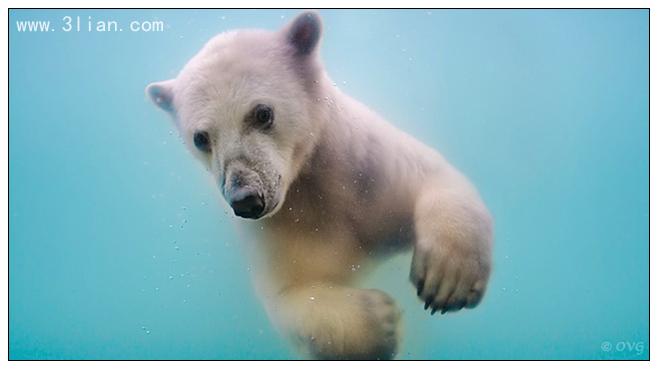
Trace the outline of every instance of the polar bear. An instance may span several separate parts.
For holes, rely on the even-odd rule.
[[[473,185],[438,153],[393,126],[365,106],[340,91],[325,72],[318,55],[322,19],[314,12],[304,12],[279,31],[241,30],[223,33],[211,39],[174,79],[149,84],[145,91],[155,104],[170,114],[191,152],[204,164],[237,217],[249,219],[241,222],[258,241],[259,268],[255,268],[257,286],[272,322],[308,357],[323,359],[393,359],[398,348],[400,311],[391,297],[380,290],[356,288],[355,281],[367,268],[354,269],[354,265],[370,265],[393,253],[413,250],[410,279],[426,311],[444,313],[477,306],[485,292],[491,268],[492,219]]]

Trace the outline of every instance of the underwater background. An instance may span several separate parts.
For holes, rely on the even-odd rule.
[[[372,107],[392,123],[437,149],[475,183],[495,219],[494,269],[486,297],[476,309],[438,316],[425,313],[408,279],[410,253],[392,258],[363,283],[392,293],[404,311],[404,336],[398,359],[645,359],[649,358],[648,47],[649,10],[319,10],[325,24],[321,52],[328,73],[342,90]],[[273,329],[250,285],[249,263],[217,187],[179,140],[168,117],[147,100],[143,91],[148,82],[172,78],[212,35],[238,27],[279,29],[300,11],[292,10],[10,10],[9,232],[9,359],[293,359],[297,356]],[[162,32],[87,32],[89,16],[95,22],[113,19],[126,28],[133,20],[149,26],[164,21]],[[20,32],[17,23],[29,20],[51,21],[54,32]],[[63,32],[67,18],[75,23],[80,16],[81,31]]]

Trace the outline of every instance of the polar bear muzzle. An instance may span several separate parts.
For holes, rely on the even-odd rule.
[[[229,202],[236,216],[251,219],[258,219],[262,214],[265,206],[263,196],[255,190],[242,187],[232,193]]]
[[[225,178],[226,182],[222,185],[223,189],[223,195],[233,210],[236,216],[249,219],[257,219],[265,215],[268,194],[267,187],[264,185],[262,175],[251,169],[246,165],[237,159],[230,164]]]

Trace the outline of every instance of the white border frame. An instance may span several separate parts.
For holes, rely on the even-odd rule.
[[[651,8],[650,1],[578,1],[536,1],[531,4],[523,1],[449,0],[436,1],[418,0],[393,1],[389,0],[369,1],[340,0],[326,1],[313,1],[287,0],[274,2],[263,0],[242,0],[234,4],[208,0],[163,0],[156,2],[144,0],[100,0],[91,2],[82,0],[61,0],[56,2],[44,0],[5,0],[3,4],[5,14],[1,17],[0,26],[3,34],[0,38],[0,49],[8,51],[8,8],[180,8],[266,8],[270,7],[283,8],[430,8]],[[335,362],[273,361],[254,362],[250,361],[126,361],[120,363],[109,361],[66,361],[40,362],[10,361],[6,367],[30,368],[36,365],[58,368],[86,368],[90,366],[102,368],[156,366],[160,368],[176,368],[180,367],[211,368],[225,367],[246,368],[256,365],[263,367],[301,368],[311,365],[320,368],[334,369]],[[529,365],[539,368],[552,368],[557,365],[567,368],[576,367],[602,368],[635,367],[647,367],[647,362],[591,361],[568,361],[564,362],[540,361],[527,362],[523,361],[499,361],[476,363],[465,361],[458,362],[450,361],[439,362],[429,361],[397,361],[373,364],[368,362],[352,362],[341,364],[350,367],[362,367],[368,365],[376,365],[386,368],[408,366],[427,368],[437,368],[469,367],[473,365],[484,365],[496,368],[525,368]],[[0,294],[5,301],[0,305],[0,309],[7,318],[0,321],[5,333],[0,336],[0,350],[3,362],[8,360],[8,289],[8,261],[6,252],[1,252],[0,257],[2,261],[3,270],[0,274]],[[8,249],[8,131],[6,126],[1,130],[0,171],[5,178],[0,184],[7,197],[2,197],[4,225],[0,231]],[[0,84],[5,87],[0,90],[0,116],[4,119],[8,113],[8,55],[0,61],[6,72],[1,75]],[[651,147],[657,133],[655,128],[650,134],[650,174],[657,162]],[[656,272],[650,275],[650,306],[654,306],[656,282]],[[650,77],[650,107],[655,106],[655,94],[651,94],[656,77],[654,72]],[[653,230],[657,228],[655,216],[650,222],[650,248],[654,248]],[[650,338],[649,353],[655,352],[654,330],[650,328]],[[651,68],[656,63],[656,47],[650,47]],[[650,27],[650,40],[656,40],[656,30],[658,26]],[[656,12],[650,10],[650,23],[656,24]],[[656,309],[650,309],[650,321],[656,322]],[[650,197],[650,211],[655,210],[656,200]],[[655,266],[656,250],[651,255],[650,266]],[[650,175],[650,190],[654,189],[653,176]],[[650,115],[649,126],[653,125],[654,117]]]

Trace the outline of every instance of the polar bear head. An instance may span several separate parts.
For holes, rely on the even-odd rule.
[[[318,81],[324,75],[317,53],[321,30],[321,20],[314,12],[304,12],[279,31],[251,30],[240,30],[220,34],[213,38],[186,65],[175,79],[152,83],[147,86],[146,92],[155,104],[172,116],[180,134],[193,154],[200,160],[217,181],[224,197],[238,216],[254,219],[272,215],[282,206],[289,186],[297,176],[312,151],[320,129],[318,116],[320,88]]]

